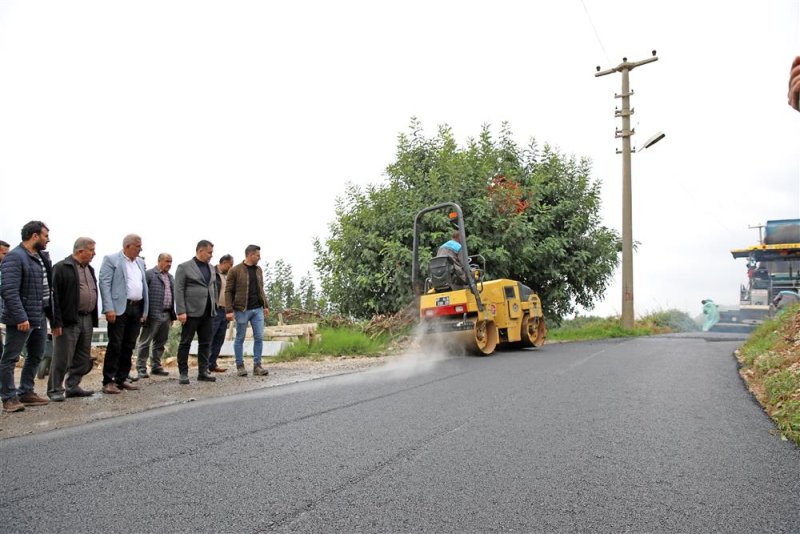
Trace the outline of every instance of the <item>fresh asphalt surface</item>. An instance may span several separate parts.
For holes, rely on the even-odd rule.
[[[797,532],[800,528],[800,449],[782,439],[739,379],[733,351],[745,338],[731,334],[694,334],[609,341],[545,345],[544,349],[498,353],[491,357],[442,357],[433,362],[404,357],[385,368],[162,409],[73,428],[0,441],[2,495],[0,505],[2,532],[477,532],[498,531],[595,532],[654,531]]]

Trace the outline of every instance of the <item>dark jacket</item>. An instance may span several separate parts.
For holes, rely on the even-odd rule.
[[[53,319],[52,312],[54,306],[54,292],[51,290],[51,297],[46,307],[43,302],[43,282],[41,264],[35,256],[30,254],[24,246],[20,244],[9,252],[1,264],[2,282],[0,290],[4,305],[2,317],[2,322],[9,326],[15,326],[28,320],[32,328],[47,327],[42,322],[43,312],[52,323]],[[52,265],[49,255],[46,251],[40,251],[39,254],[44,263],[49,285],[52,290]]]
[[[55,294],[57,304],[54,308],[52,327],[58,327],[68,326],[78,323],[79,315],[80,289],[79,266],[72,256],[68,256],[53,267],[53,290]],[[98,327],[98,312],[99,290],[95,306],[91,313],[93,327]],[[88,265],[88,269],[96,290],[97,288],[97,281],[93,267]]]
[[[213,271],[210,272],[209,280],[207,282],[194,258],[178,265],[175,278],[175,302],[178,314],[185,314],[189,317],[205,317],[210,302],[211,317],[216,316],[216,281]]]
[[[225,299],[226,307],[226,311],[245,311],[247,307],[249,288],[248,266],[243,262],[232,267],[227,274]],[[260,303],[264,308],[268,308],[264,293],[263,278],[263,273],[260,267],[256,265],[257,295]]]
[[[451,257],[455,274],[458,283],[467,284],[464,267],[463,269],[460,254],[450,244],[455,242],[453,241],[449,241],[437,249],[437,257]],[[457,243],[459,250],[460,250],[461,245]]]
[[[169,311],[165,312],[163,304],[165,292],[165,286],[157,268],[156,267],[147,270],[145,274],[149,295],[149,309],[148,320],[159,322],[166,320],[168,315],[169,320],[173,320],[178,319],[175,310],[175,290],[174,277],[169,273],[167,273],[169,281],[172,298],[169,307]]]

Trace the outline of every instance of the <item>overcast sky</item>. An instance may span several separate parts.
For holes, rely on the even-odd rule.
[[[477,135],[485,122],[496,132],[507,120],[520,143],[550,143],[565,153],[593,160],[593,177],[602,182],[604,224],[621,231],[621,144],[614,136],[621,75],[594,78],[596,65],[605,69],[658,52],[659,60],[631,71],[634,146],[661,130],[667,138],[633,157],[633,236],[640,243],[634,258],[636,315],[675,307],[698,315],[703,297],[724,304],[738,304],[738,286],[746,280],[744,260],[732,260],[730,249],[756,244],[759,231],[747,228],[770,219],[800,218],[800,115],[785,104],[789,65],[800,49],[798,1],[599,1],[595,0],[338,2],[60,1],[0,1],[0,182],[0,238],[16,245],[22,224],[35,218],[50,226],[54,260],[68,255],[75,238],[84,234],[98,240],[96,268],[104,255],[118,251],[125,233],[140,233],[149,266],[161,251],[171,252],[178,263],[192,257],[198,239],[214,241],[216,258],[230,252],[238,263],[248,243],[261,244],[263,260],[288,260],[298,277],[313,268],[312,238],[325,238],[334,214],[334,200],[350,184],[381,183],[395,155],[397,137],[416,115],[432,136],[440,124],[450,124],[461,143]],[[609,315],[621,312],[620,273],[593,313]]]

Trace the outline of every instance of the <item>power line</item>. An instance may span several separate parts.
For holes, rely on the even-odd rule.
[[[584,0],[580,0],[590,24],[593,30],[598,43],[602,50],[605,56],[608,63],[612,63],[611,62],[607,53],[597,30],[594,24],[591,16],[585,4]]]

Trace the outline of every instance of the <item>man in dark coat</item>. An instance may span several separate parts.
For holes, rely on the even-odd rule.
[[[189,384],[188,369],[188,359],[191,343],[196,333],[198,337],[198,381],[216,382],[216,377],[210,374],[208,367],[213,324],[213,318],[216,313],[216,281],[209,263],[213,255],[213,242],[202,240],[197,244],[195,257],[179,265],[176,271],[175,282],[175,299],[178,319],[183,325],[177,355],[179,371],[179,384]]]
[[[54,319],[53,323],[54,333],[60,330],[60,334],[54,334],[54,349],[50,367],[48,386],[48,396],[51,401],[59,402],[64,401],[66,397],[84,397],[93,395],[94,391],[81,389],[80,384],[83,377],[92,370],[91,345],[94,328],[98,326],[98,296],[97,281],[94,270],[90,264],[95,255],[95,241],[87,237],[80,237],[75,241],[72,254],[56,264],[53,268],[53,290],[55,297]],[[66,374],[66,393],[64,386]]]
[[[49,401],[34,392],[34,377],[44,352],[47,335],[47,319],[52,322],[54,305],[52,291],[52,265],[45,249],[49,240],[49,229],[42,221],[30,221],[21,229],[22,242],[7,254],[0,266],[1,285],[0,292],[4,304],[2,320],[7,329],[3,352],[0,362],[0,397],[3,403],[3,411],[9,413],[25,410],[25,406],[47,405]],[[16,388],[14,370],[24,347],[26,355],[20,379],[20,387]],[[61,334],[54,327],[53,334]]]
[[[0,240],[0,264],[7,254],[11,246],[6,241]],[[4,340],[2,332],[0,330],[0,358],[2,358]],[[0,297],[0,318],[2,318],[3,308],[3,303],[1,295]],[[2,278],[0,273],[0,286],[2,283]]]

